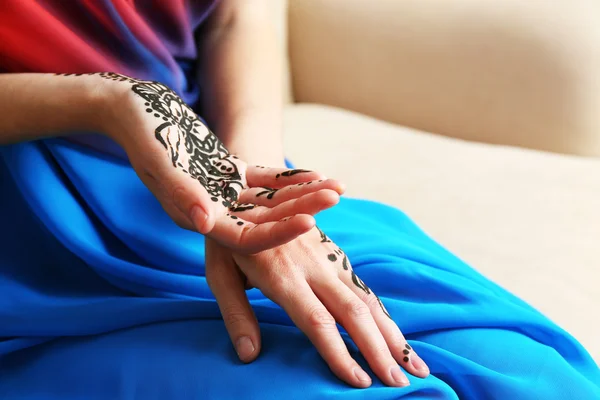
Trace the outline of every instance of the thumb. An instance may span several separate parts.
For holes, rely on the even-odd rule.
[[[260,351],[261,342],[259,325],[246,295],[244,277],[233,260],[230,250],[221,246],[210,239],[206,237],[206,280],[216,299],[232,343],[241,361],[248,363],[256,359]]]
[[[196,231],[202,234],[208,234],[214,227],[218,211],[223,207],[207,191],[202,184],[183,171],[174,168],[161,157],[141,157],[137,156],[130,156],[130,161],[137,174],[142,181],[155,196],[172,219],[182,228]]]

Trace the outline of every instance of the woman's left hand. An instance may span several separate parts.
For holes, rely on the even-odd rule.
[[[405,386],[410,383],[399,367],[399,362],[407,372],[423,378],[429,374],[428,368],[410,346],[380,300],[354,272],[345,253],[338,247],[317,227],[309,232],[284,245],[251,256],[235,254],[210,239],[206,239],[206,279],[218,303],[229,334],[241,360],[248,363],[259,355],[261,345],[259,327],[245,292],[247,287],[258,287],[264,295],[278,304],[286,311],[298,328],[306,334],[335,374],[344,381],[356,387],[368,387],[371,383],[371,379],[350,355],[336,325],[342,325],[356,344],[377,376],[386,384],[392,386]]]

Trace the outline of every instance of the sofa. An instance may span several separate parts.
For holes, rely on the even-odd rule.
[[[600,323],[593,316],[600,303],[600,73],[600,5],[592,0],[565,2],[503,0],[484,2],[473,0],[431,1],[405,0],[270,0],[273,24],[280,38],[286,100],[284,136],[287,155],[298,166],[317,169],[348,184],[347,196],[372,199],[400,208],[422,227],[424,231],[484,275],[525,300],[577,338],[600,363]]]

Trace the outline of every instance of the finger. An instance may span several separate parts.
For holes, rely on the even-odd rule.
[[[296,199],[289,200],[271,208],[259,206],[252,207],[244,205],[231,209],[231,214],[239,217],[243,219],[257,224],[281,220],[281,219],[299,214],[315,215],[319,212],[334,206],[339,202],[339,195],[335,192],[331,190],[322,190],[317,192],[308,194]]]
[[[409,385],[409,381],[393,357],[383,336],[374,320],[369,308],[351,289],[338,279],[326,279],[311,280],[311,285],[315,293],[340,324],[345,328],[377,376],[387,385],[404,387]]]
[[[310,215],[300,214],[275,222],[269,222],[256,224],[243,220],[235,215],[223,216],[217,219],[213,229],[206,235],[222,244],[222,245],[242,254],[253,254],[282,245],[311,230],[315,225],[315,219]]]
[[[348,272],[344,271],[339,278],[368,306],[378,328],[385,340],[395,360],[409,373],[415,376],[423,378],[427,377],[430,372],[428,367],[425,363],[408,343],[397,325],[393,320],[379,297],[352,271]]]
[[[286,186],[303,182],[322,180],[327,179],[324,175],[320,173],[312,171],[300,169],[272,168],[268,168],[260,166],[248,166],[246,179],[249,187],[262,187],[281,188]]]
[[[259,354],[261,345],[259,328],[257,320],[246,296],[244,278],[225,248],[226,252],[219,251],[207,252],[206,266],[206,276],[207,282],[216,299],[227,330],[240,360],[247,363],[253,361]]]
[[[343,187],[340,182],[331,179],[326,180],[310,181],[306,183],[301,183],[280,189],[261,187],[246,189],[242,191],[238,200],[238,204],[247,203],[271,207],[292,199],[299,198],[304,195],[326,189],[332,190],[340,194],[343,194]]]
[[[371,385],[371,379],[367,374],[350,355],[346,346],[340,335],[335,320],[305,282],[299,285],[295,285],[288,293],[275,293],[276,300],[281,299],[279,303],[299,329],[304,332],[336,376],[349,384],[359,387],[367,387]]]

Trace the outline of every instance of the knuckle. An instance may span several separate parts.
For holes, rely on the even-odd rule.
[[[270,290],[274,295],[282,297],[286,297],[290,292],[290,278],[285,276],[281,276],[284,274],[270,274],[268,281]]]
[[[307,321],[310,327],[318,329],[329,329],[336,328],[336,322],[332,315],[323,307],[314,307],[308,311]]]
[[[171,191],[171,197],[174,205],[179,208],[181,209],[183,208],[185,204],[186,190],[182,185],[177,184],[172,186]],[[189,210],[184,210],[187,211]]]
[[[391,349],[396,352],[400,352],[404,350],[407,343],[404,337],[398,332],[391,335],[391,336],[388,340],[390,349]]]
[[[237,305],[228,305],[222,309],[222,315],[226,326],[236,328],[244,325],[250,323],[250,318],[246,311],[241,307]]]
[[[266,273],[263,275],[264,279],[262,279],[263,285],[261,285],[261,290],[266,296],[270,298],[285,299],[289,298],[293,292],[292,287],[293,289],[292,277],[283,273],[279,273],[276,271],[271,271],[267,270],[262,272]]]
[[[380,308],[379,302],[376,296],[372,293],[371,294],[365,297],[364,302],[367,306],[368,308],[373,310],[374,309]]]
[[[363,302],[359,300],[350,300],[344,305],[344,309],[346,314],[353,318],[364,318],[370,314],[370,310],[368,306]]]

